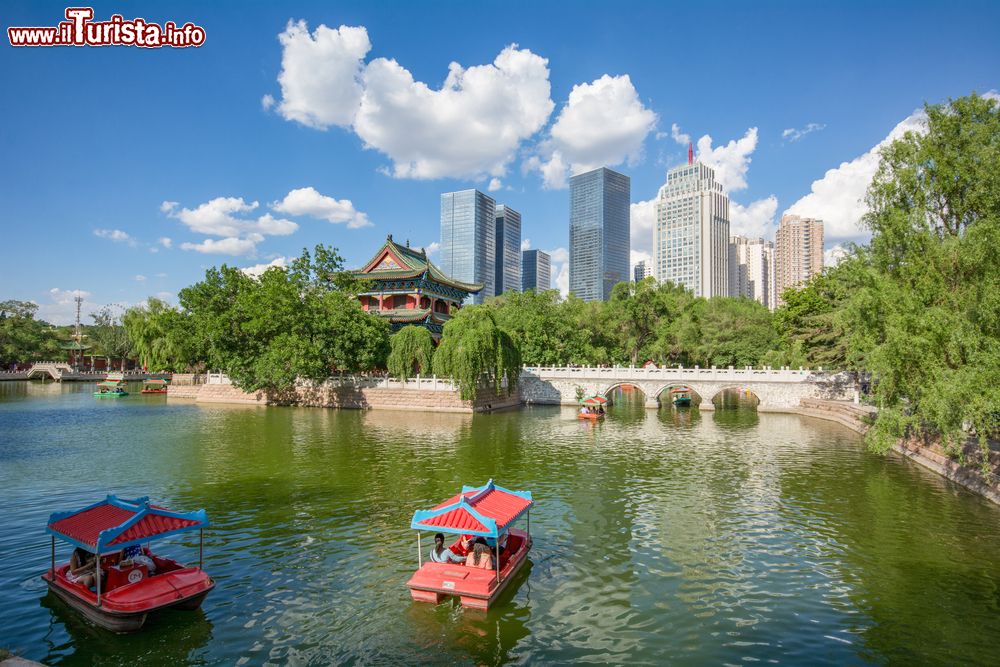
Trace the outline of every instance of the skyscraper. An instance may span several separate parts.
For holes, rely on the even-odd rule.
[[[462,282],[484,284],[484,289],[472,298],[472,303],[482,303],[486,297],[494,296],[496,239],[495,201],[487,195],[475,189],[441,194],[441,268],[449,276]]]
[[[495,210],[496,231],[495,280],[495,295],[508,291],[519,291],[521,287],[521,214],[515,210],[499,203]]]
[[[551,289],[551,260],[550,255],[540,250],[534,249],[522,251],[522,292],[531,289],[539,292]]]
[[[630,224],[630,177],[603,167],[592,171],[576,175],[570,179],[570,238],[569,261],[569,291],[585,301],[608,299],[615,284],[629,280]]]
[[[654,273],[659,281],[670,281],[692,290],[696,297],[728,296],[730,286],[729,263],[729,200],[720,183],[716,182],[714,170],[693,158],[693,151],[689,148],[689,163],[668,170],[666,183],[660,190],[658,196],[656,222],[654,228]]]
[[[754,239],[738,236],[732,236],[730,242],[729,262],[730,276],[729,296],[752,298],[771,309],[774,307],[771,286],[773,278],[773,244],[760,238]]]
[[[775,265],[776,271],[775,286],[777,306],[783,305],[781,295],[785,289],[801,284],[822,271],[823,265],[824,232],[823,221],[787,214],[782,216],[776,235],[775,248]]]
[[[633,282],[641,282],[643,279],[652,275],[650,268],[647,265],[645,260],[641,260],[634,265],[633,270]]]

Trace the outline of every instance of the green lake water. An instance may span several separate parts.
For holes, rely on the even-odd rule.
[[[488,415],[468,415],[203,405],[157,396],[94,400],[93,385],[0,382],[0,646],[52,665],[238,665],[591,663],[673,665],[1000,664],[1000,508],[899,457],[866,453],[859,436],[836,424],[791,415],[759,414],[752,410],[644,410],[641,401],[620,400],[600,425],[576,420],[571,408],[534,408]],[[206,535],[205,567],[218,584],[198,612],[164,612],[136,635],[118,636],[88,625],[49,594],[38,577],[49,564],[48,514],[91,503],[110,492],[127,498],[144,495],[175,509],[206,508],[213,525]],[[415,534],[408,528],[411,514],[492,477],[501,485],[533,492],[531,562],[489,613],[411,602],[405,583],[416,566]],[[197,560],[197,536],[163,541],[158,550],[182,559]]]

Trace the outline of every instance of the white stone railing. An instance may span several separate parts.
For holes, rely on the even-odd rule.
[[[419,376],[402,381],[388,376],[375,375],[371,376],[365,375],[341,374],[329,377],[326,382],[336,386],[352,386],[360,388],[379,388],[399,390],[430,391],[453,391],[457,388],[450,379],[440,378],[436,376],[424,377]],[[206,384],[213,385],[228,385],[232,384],[231,380],[223,373],[207,373]],[[303,386],[314,386],[318,383],[302,381]]]
[[[548,379],[583,379],[616,380],[671,380],[679,378],[710,381],[751,380],[771,382],[802,382],[818,374],[828,374],[823,369],[759,368],[748,367],[740,368],[729,367],[725,368],[686,368],[681,366],[668,368],[638,367],[526,367],[522,370],[522,375]]]

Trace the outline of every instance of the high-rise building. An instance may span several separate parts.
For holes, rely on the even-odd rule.
[[[714,169],[694,159],[690,147],[688,163],[668,170],[666,183],[660,189],[656,206],[656,221],[654,227],[654,274],[660,282],[669,281],[692,290],[696,297],[728,296],[730,286],[729,263],[729,199],[715,178]]]
[[[773,244],[760,238],[754,239],[733,235],[730,240],[729,251],[729,260],[730,278],[729,295],[735,297],[744,297],[753,299],[773,310],[773,298],[771,288],[773,277]]]
[[[536,249],[522,251],[522,292],[531,289],[539,292],[551,289],[551,259],[549,254]]]
[[[518,211],[499,203],[495,209],[495,222],[496,226],[495,239],[496,246],[495,265],[495,282],[494,289],[496,295],[509,291],[519,291],[521,287],[521,215]]]
[[[629,280],[630,226],[630,177],[603,167],[592,171],[573,176],[570,180],[570,238],[569,261],[569,291],[581,299],[588,301],[608,299],[615,284]]]
[[[781,297],[784,290],[801,284],[822,271],[824,239],[823,221],[787,214],[782,216],[776,235],[775,248],[775,263],[776,273],[775,282],[776,306],[784,304]]]
[[[487,195],[475,189],[441,194],[441,245],[440,254],[442,270],[451,277],[462,282],[483,285],[483,290],[471,298],[471,303],[482,303],[485,298],[494,296],[496,237],[495,201]]]
[[[633,268],[633,282],[641,282],[643,279],[652,275],[650,267],[646,264],[645,260],[638,261]]]

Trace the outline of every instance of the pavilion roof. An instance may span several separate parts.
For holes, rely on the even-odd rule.
[[[531,493],[526,491],[512,491],[496,486],[492,479],[480,487],[464,487],[462,492],[429,510],[419,510],[415,512],[410,527],[419,530],[431,530],[453,533],[496,537],[525,513],[533,504]]]
[[[478,293],[485,285],[459,281],[447,275],[429,259],[423,249],[418,250],[394,242],[389,234],[386,241],[364,267],[351,273],[355,278],[361,280],[397,280],[417,278],[425,275],[435,282],[472,294]]]

